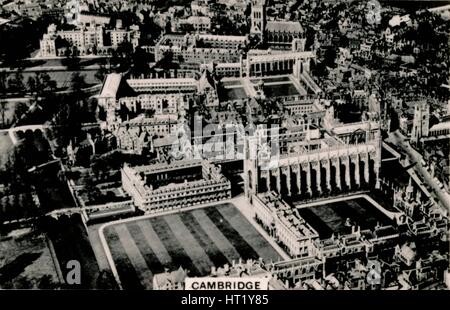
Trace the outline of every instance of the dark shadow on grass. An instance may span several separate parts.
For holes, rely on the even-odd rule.
[[[30,265],[42,255],[42,252],[34,252],[30,253],[26,253],[19,255],[16,259],[0,268],[0,284],[7,282],[12,280],[18,276],[24,271],[26,267]]]
[[[137,272],[134,268],[123,247],[121,243],[118,235],[113,226],[111,226],[104,230],[106,240],[108,241],[108,246],[114,259],[115,265],[120,278],[121,283],[124,289],[138,290],[142,290],[143,286],[138,277]]]
[[[195,239],[203,249],[213,263],[217,266],[222,266],[226,264],[230,263],[226,257],[209,237],[207,233],[202,229],[201,225],[192,214],[191,212],[180,213],[180,217],[186,227]]]
[[[222,233],[231,243],[241,257],[241,258],[245,260],[250,259],[259,259],[258,253],[254,250],[252,246],[243,239],[239,232],[235,230],[225,217],[215,208],[205,208],[205,213]]]
[[[186,252],[183,245],[179,241],[174,234],[167,223],[163,218],[151,218],[151,224],[154,230],[167,250],[172,259],[172,263],[167,267],[171,270],[177,270],[180,266],[189,271],[189,275],[194,276],[204,276],[196,267],[189,256]]]

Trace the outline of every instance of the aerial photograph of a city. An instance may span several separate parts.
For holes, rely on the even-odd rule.
[[[450,180],[450,1],[390,0],[0,0],[0,290],[211,290],[248,289],[283,290],[450,290],[449,238]]]

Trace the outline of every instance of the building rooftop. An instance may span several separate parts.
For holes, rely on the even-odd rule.
[[[303,29],[300,23],[299,22],[291,21],[268,21],[267,24],[266,28],[267,32],[281,32],[298,33],[302,33]]]
[[[175,285],[180,283],[184,283],[186,276],[187,278],[187,273],[182,267],[178,267],[180,268],[176,270],[171,272],[167,272],[156,274],[154,275],[153,280],[154,284],[159,287],[162,287],[168,284]]]
[[[261,201],[268,208],[277,215],[278,219],[287,227],[291,229],[289,230],[299,238],[307,237],[319,234],[302,218],[297,209],[287,203],[275,194],[271,192],[267,193],[261,194],[258,197]]]
[[[118,73],[110,73],[112,74],[108,74],[104,83],[99,97],[116,97],[117,93],[118,92],[122,77],[122,75]]]
[[[203,161],[199,160],[187,160],[183,161],[176,161],[169,164],[167,163],[158,163],[149,165],[137,166],[131,168],[136,171],[138,173],[150,174],[157,173],[163,171],[170,170],[174,170],[186,168],[190,167],[201,166]]]
[[[441,130],[450,129],[450,120],[447,120],[449,121],[439,123],[434,125],[430,128],[430,132],[431,131]]]

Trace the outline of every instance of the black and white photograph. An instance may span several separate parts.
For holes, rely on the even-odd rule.
[[[450,1],[402,0],[0,0],[0,290],[69,291],[186,291],[175,300],[180,306],[202,304],[211,307],[221,304],[264,305],[270,303],[270,291],[284,291],[299,298],[309,291],[413,291],[450,289],[449,239],[450,181]],[[244,295],[198,298],[196,291],[242,291]]]

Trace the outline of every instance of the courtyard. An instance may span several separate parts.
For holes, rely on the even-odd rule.
[[[383,225],[388,225],[393,224],[389,217],[376,208],[370,201],[363,197],[348,199],[332,202],[324,202],[321,204],[309,207],[302,207],[298,208],[299,214],[318,232],[321,239],[327,239],[333,234],[336,236],[351,233],[351,225],[359,226],[361,230],[373,230],[377,224]]]
[[[264,239],[247,219],[231,204],[227,203],[214,206],[199,208],[188,211],[130,221],[115,223],[104,228],[104,236],[114,261],[123,289],[152,289],[152,275],[163,272],[167,269],[171,271],[182,267],[188,271],[189,276],[204,276],[209,274],[213,266],[220,267],[238,260],[257,259],[262,258],[267,262],[280,260],[280,256],[270,244]]]

